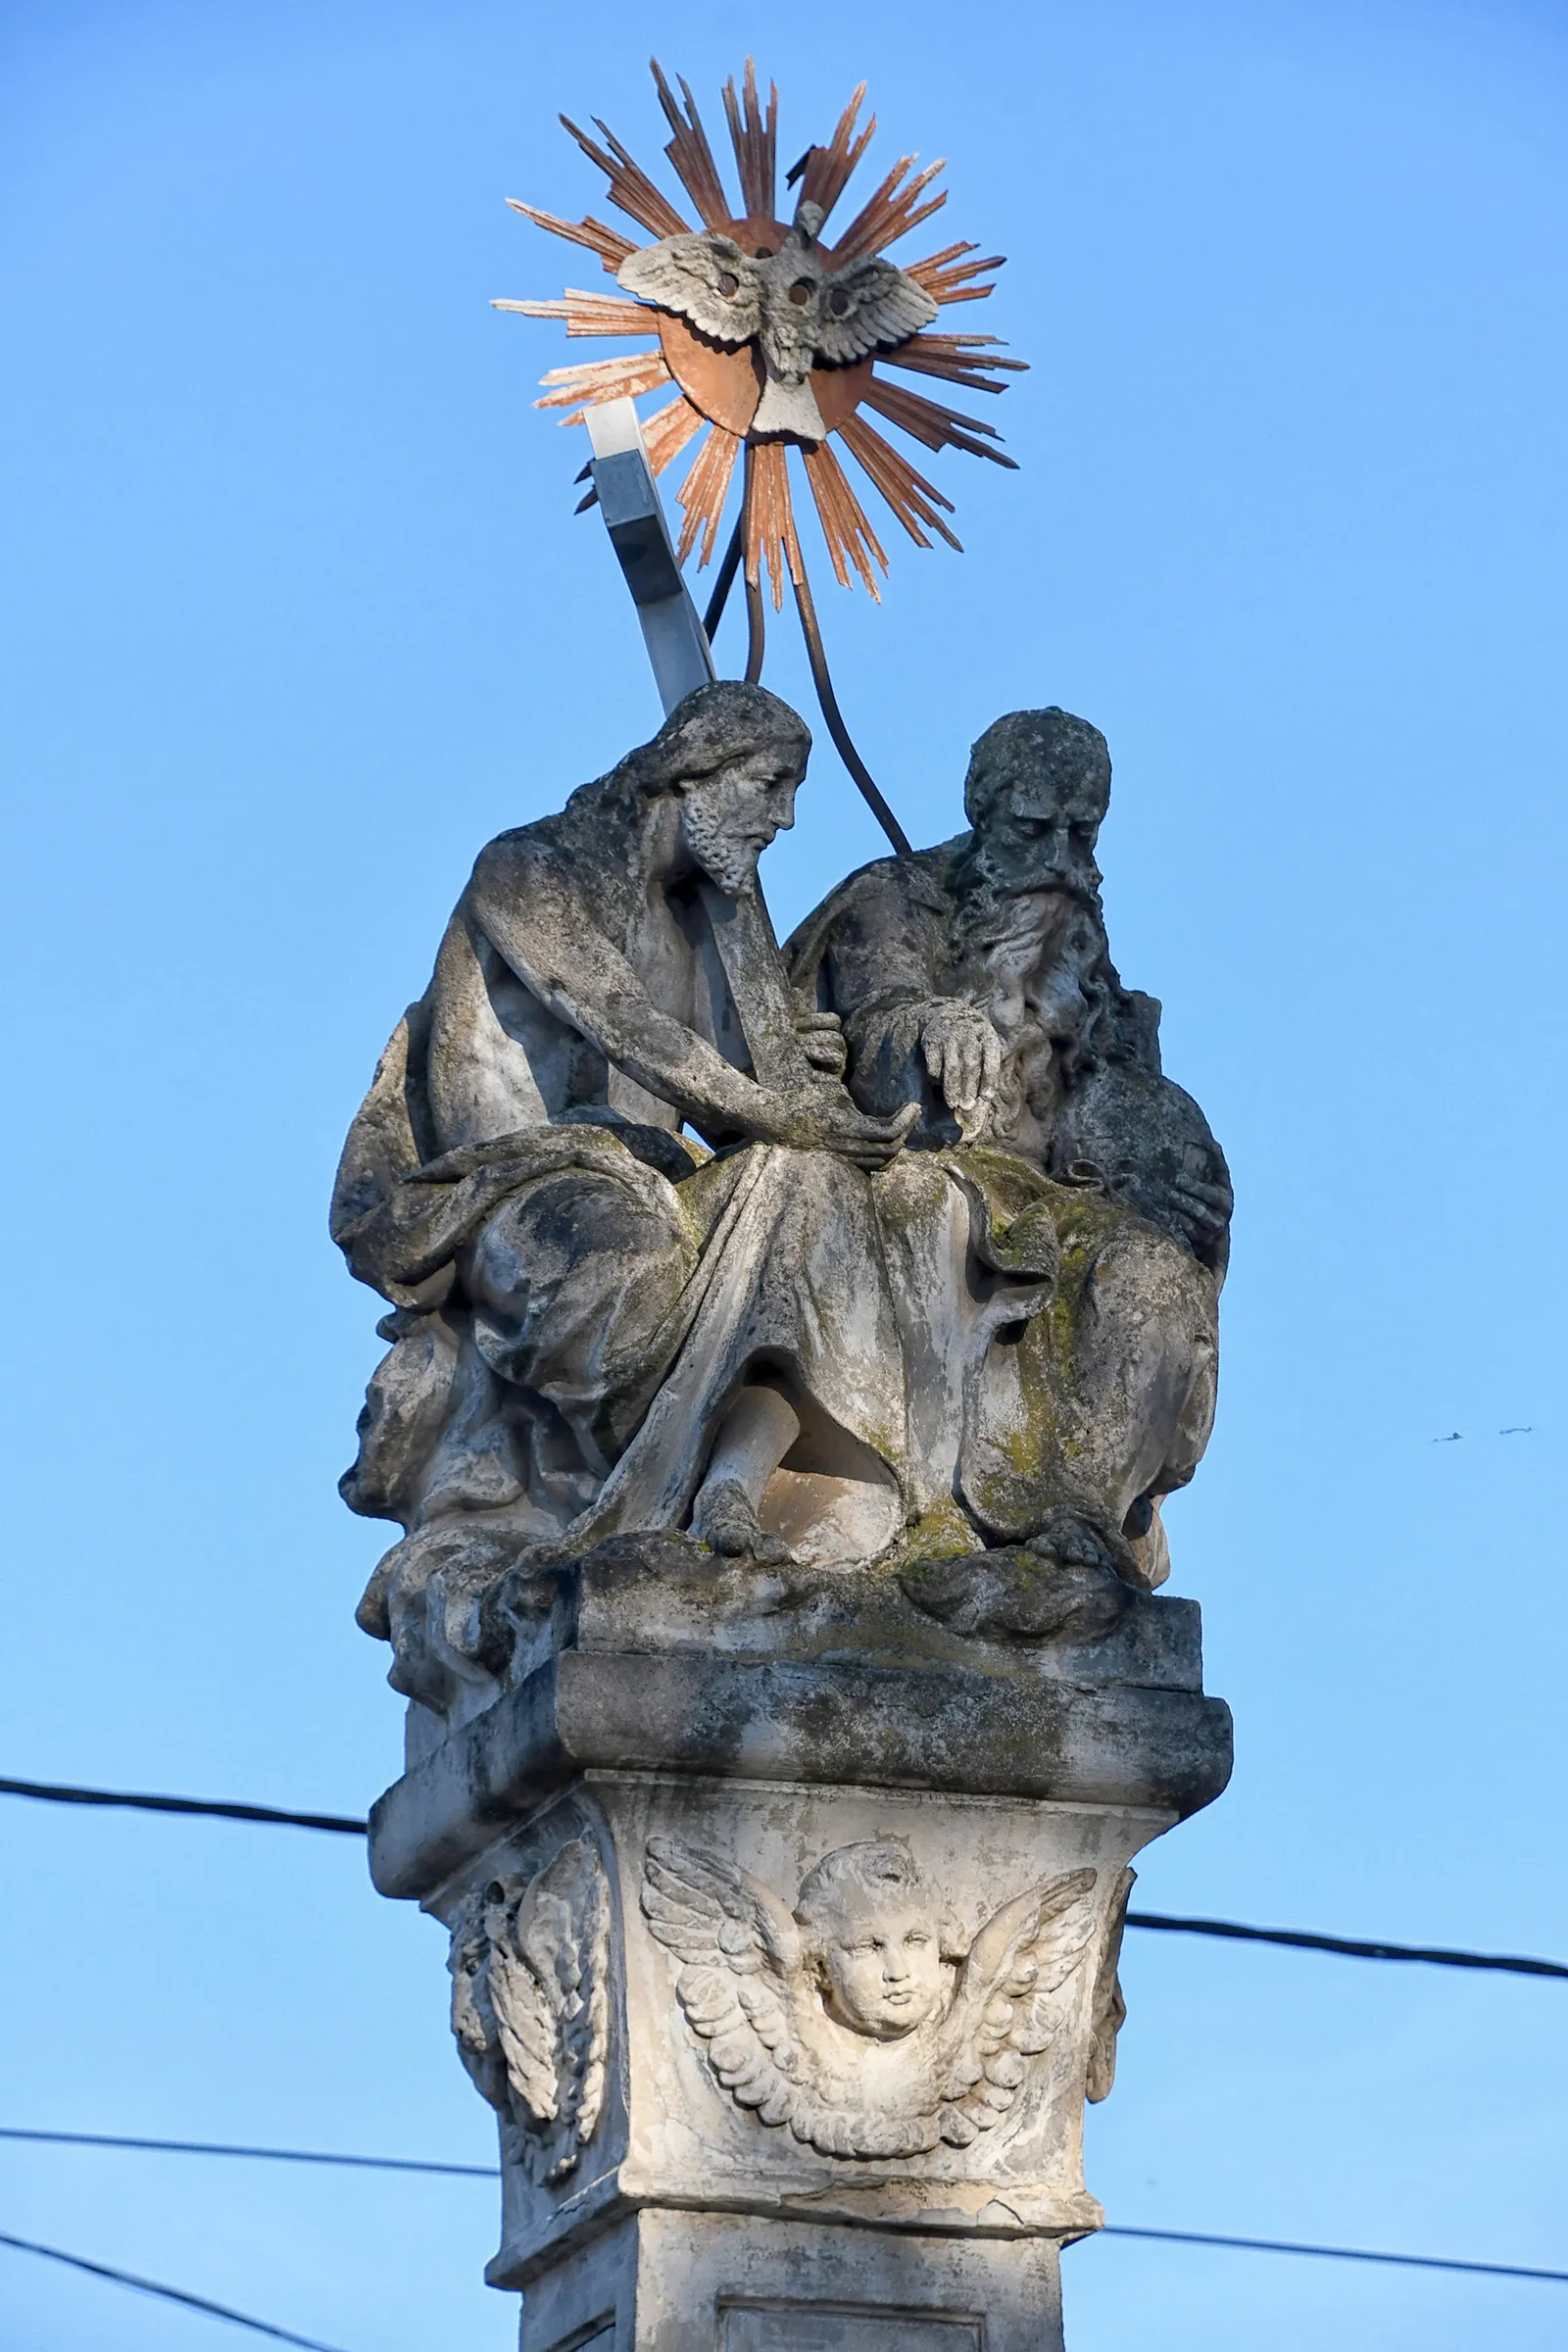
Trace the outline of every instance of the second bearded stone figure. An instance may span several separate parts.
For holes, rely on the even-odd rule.
[[[1102,1623],[1168,1572],[1159,1501],[1192,1476],[1209,1432],[1230,1195],[1224,1161],[1198,1106],[1159,1071],[1156,1003],[1121,987],[1105,943],[1094,848],[1111,778],[1103,738],[1060,710],[1012,713],[981,736],[964,786],[970,831],[938,849],[867,866],[839,888],[781,952],[758,883],[758,858],[792,817],[810,739],[796,713],[758,686],[721,683],[690,695],[654,739],[552,815],[485,848],[443,938],[430,987],[400,1022],[346,1144],[332,1224],[353,1270],[391,1304],[345,1498],[406,1529],[367,1591],[360,1622],[394,1644],[393,1684],[449,1720],[482,1708],[507,1680],[520,1598],[557,1564],[622,1538],[653,1537],[796,1578],[895,1578],[915,1607],[959,1632],[1040,1638],[1069,1618]]]

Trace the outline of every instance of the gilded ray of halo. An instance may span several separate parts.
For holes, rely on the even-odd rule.
[[[714,424],[693,460],[677,497],[686,514],[677,548],[677,561],[684,562],[701,535],[700,566],[710,560],[736,462],[743,445],[742,437]]]
[[[565,409],[568,424],[602,402],[675,386],[675,397],[644,426],[656,473],[690,449],[690,463],[676,496],[684,511],[678,558],[710,562],[743,447],[746,455],[740,528],[747,583],[758,586],[765,568],[773,609],[781,608],[786,575],[801,593],[805,580],[785,441],[750,435],[760,380],[750,347],[735,352],[708,343],[672,315],[624,296],[570,290],[552,302],[504,301],[495,306],[563,323],[568,335],[658,341],[659,350],[549,371],[537,407]],[[947,334],[928,328],[849,368],[813,368],[810,380],[830,438],[837,437],[914,545],[929,548],[933,531],[956,550],[961,544],[941,515],[954,508],[863,413],[868,410],[933,453],[952,447],[1012,468],[993,426],[884,376],[893,368],[974,391],[998,393],[1027,363],[1007,357],[993,336]],[[692,91],[678,76],[679,98],[655,61],[655,89],[671,134],[663,151],[704,227],[732,236],[749,252],[776,250],[788,228],[776,216],[777,90],[771,83],[763,113],[753,60],[746,60],[739,95],[732,76],[721,95],[740,189],[740,212],[733,211]],[[858,578],[874,598],[888,562],[849,478],[826,441],[796,444],[834,574],[844,586]],[[895,164],[823,257],[831,269],[885,250],[943,207],[947,191],[933,190],[942,163],[915,172],[908,155]],[[603,146],[563,115],[563,124],[607,179],[611,203],[653,239],[689,232],[690,225],[604,122],[593,119]],[[827,144],[810,147],[792,176],[798,195],[833,211],[871,141],[877,119],[859,120],[867,88],[855,90]],[[986,298],[1004,259],[956,241],[905,268],[939,307]],[[591,215],[576,222],[510,198],[511,206],[538,225],[594,253],[612,277],[638,243]]]

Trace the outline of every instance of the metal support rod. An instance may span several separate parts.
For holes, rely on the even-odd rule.
[[[763,664],[765,634],[765,621],[763,598],[760,582],[748,579],[746,584],[748,614],[748,654],[745,678],[748,683],[760,683]]]
[[[703,623],[705,633],[711,644],[722,616],[744,549],[746,516],[744,503],[719,568]]]
[[[744,533],[747,559],[746,586],[748,624],[748,650],[745,679],[747,683],[760,683],[763,664],[765,638],[765,620],[760,578],[753,579],[750,569],[752,540],[751,521],[754,487],[754,449],[748,441],[744,454],[744,484],[741,526]]]
[[[827,665],[809,587],[803,574],[793,585],[816,690],[829,732],[846,766],[900,858],[913,855],[911,844],[854,746],[839,709]]]

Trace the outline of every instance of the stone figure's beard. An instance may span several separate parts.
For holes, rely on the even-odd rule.
[[[971,903],[971,917],[976,906],[995,909],[1009,900],[1065,897],[1098,908],[1101,874],[1091,857],[1061,872],[1042,873],[1038,868],[1031,870],[1027,858],[976,834],[960,856],[953,878],[956,891]]]
[[[978,842],[962,854],[953,874],[951,915],[959,961],[972,978],[1000,951],[1024,949],[1032,938],[1038,945],[1060,916],[1064,900],[1079,904],[1079,895],[1054,884],[1042,885],[1021,880],[1006,861],[994,859]]]
[[[1052,1061],[1064,1076],[1097,1057],[1097,1038],[1113,1000],[1114,978],[1103,940],[1096,868],[1087,860],[1071,880],[1024,881],[1014,859],[990,854],[989,845],[976,839],[960,855],[952,873],[952,936],[958,990],[985,1010],[999,1028],[1008,1050],[988,1131],[1004,1142],[1015,1132],[1024,1106],[1025,1076],[1016,1050],[1030,1039],[1050,1048]],[[1086,906],[1093,912],[1102,951],[1091,970],[1079,970],[1069,934]],[[1046,999],[1031,990],[1032,1003],[1018,994],[1018,983],[1032,961],[1047,971],[1059,963],[1058,984]]]
[[[720,814],[705,802],[700,792],[687,792],[682,800],[681,826],[684,840],[701,868],[727,896],[740,896],[756,888],[758,864],[763,843],[756,838],[727,832]]]
[[[1099,871],[1091,858],[1078,863],[1067,876],[1030,874],[1017,858],[975,834],[960,852],[951,871],[950,924],[956,963],[967,985],[976,987],[995,957],[1013,957],[1028,952],[1032,943],[1044,948],[1049,934],[1070,909],[1088,908],[1101,925]]]

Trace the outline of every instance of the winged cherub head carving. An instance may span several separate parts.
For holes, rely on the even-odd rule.
[[[817,240],[825,216],[822,205],[803,198],[787,235],[776,249],[763,243],[749,253],[733,237],[717,230],[672,235],[628,254],[615,274],[620,288],[687,320],[702,335],[727,348],[756,344],[765,378],[750,430],[758,436],[790,435],[809,445],[824,442],[829,432],[808,379],[812,366],[846,366],[903,343],[938,317],[938,303],[914,279],[887,259],[862,254],[839,268],[830,267]]]
[[[716,2081],[739,2105],[829,2156],[898,2158],[967,2143],[1014,2116],[1036,2062],[1072,2034],[1090,2030],[1078,1992],[1092,1938],[1104,1911],[1094,1869],[1073,1870],[1030,1888],[994,1912],[960,1957],[942,1935],[938,1894],[902,1842],[884,1838],[834,1850],[808,1872],[792,1912],[774,1891],[732,1861],[675,1839],[654,1837],[647,1846],[642,1906],[653,1936],[678,1958],[675,1994]]]

